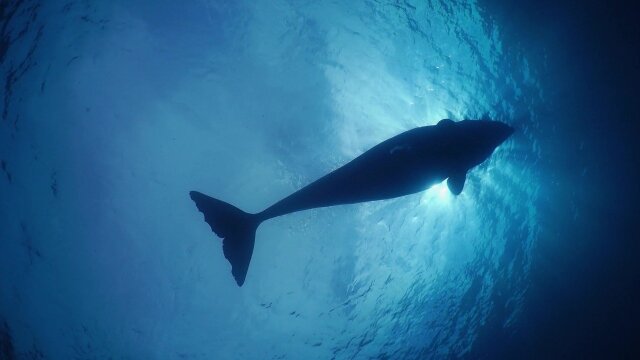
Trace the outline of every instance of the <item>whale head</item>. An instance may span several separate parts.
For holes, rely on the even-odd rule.
[[[492,154],[494,150],[509,138],[513,134],[514,130],[511,126],[499,121],[485,120],[464,120],[456,122],[448,119],[444,119],[439,122],[436,128],[440,129],[442,137],[445,141],[445,146],[449,155],[449,164],[450,170],[459,173],[463,173],[485,161]]]
[[[465,120],[455,123],[457,128],[457,144],[463,151],[459,152],[462,156],[461,160],[465,163],[464,166],[468,169],[478,165],[487,159],[499,145],[506,141],[514,132],[514,128],[502,122],[487,120]]]
[[[490,157],[494,150],[505,141],[513,134],[514,130],[511,126],[498,121],[482,120],[465,120],[457,122],[447,119],[439,121],[437,127],[445,140],[444,151],[448,154],[446,163],[447,165],[445,170],[448,177],[447,184],[452,193],[456,195],[462,191],[466,178],[466,174],[468,170],[480,164]]]

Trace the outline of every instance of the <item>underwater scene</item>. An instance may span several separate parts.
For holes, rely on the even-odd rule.
[[[413,0],[298,1],[294,0],[110,0],[1,0],[0,5],[0,221],[0,359],[456,359],[633,358],[640,352],[638,192],[637,103],[639,33],[635,9],[598,3]],[[501,123],[511,130],[498,140],[495,130],[478,130],[479,125]],[[413,136],[419,127],[430,135]]]

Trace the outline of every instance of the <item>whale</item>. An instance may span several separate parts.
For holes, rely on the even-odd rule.
[[[204,220],[218,237],[222,238],[224,256],[230,262],[232,274],[238,286],[244,284],[253,252],[256,232],[259,225],[266,220],[292,213],[309,209],[390,199],[420,192],[446,180],[449,191],[458,196],[463,190],[468,171],[482,163],[514,132],[514,128],[505,123],[491,120],[470,120],[454,121],[450,119],[442,119],[435,125],[414,128],[381,142],[344,165],[291,194],[258,213],[248,213],[230,204],[197,191],[190,191],[190,196],[199,211],[204,214]]]

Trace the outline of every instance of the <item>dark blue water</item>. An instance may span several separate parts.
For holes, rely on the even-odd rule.
[[[0,144],[0,359],[149,359],[278,359],[621,358],[635,354],[640,332],[636,306],[638,281],[638,158],[632,150],[637,131],[638,31],[632,9],[594,4],[419,1],[412,2],[194,1],[180,4],[170,1],[24,1],[2,1],[0,59],[3,83]],[[237,288],[220,245],[187,195],[194,188],[256,212],[339,166],[383,140],[414,127],[434,124],[442,118],[502,120],[519,130],[483,164],[470,172],[462,195],[452,196],[443,183],[418,194],[393,200],[313,210],[275,219],[260,226],[246,284]]]

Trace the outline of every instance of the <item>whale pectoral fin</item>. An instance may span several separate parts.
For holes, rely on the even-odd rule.
[[[466,178],[466,172],[460,172],[462,173],[458,173],[451,176],[447,179],[447,185],[452,194],[457,195],[459,195],[463,189]]]

